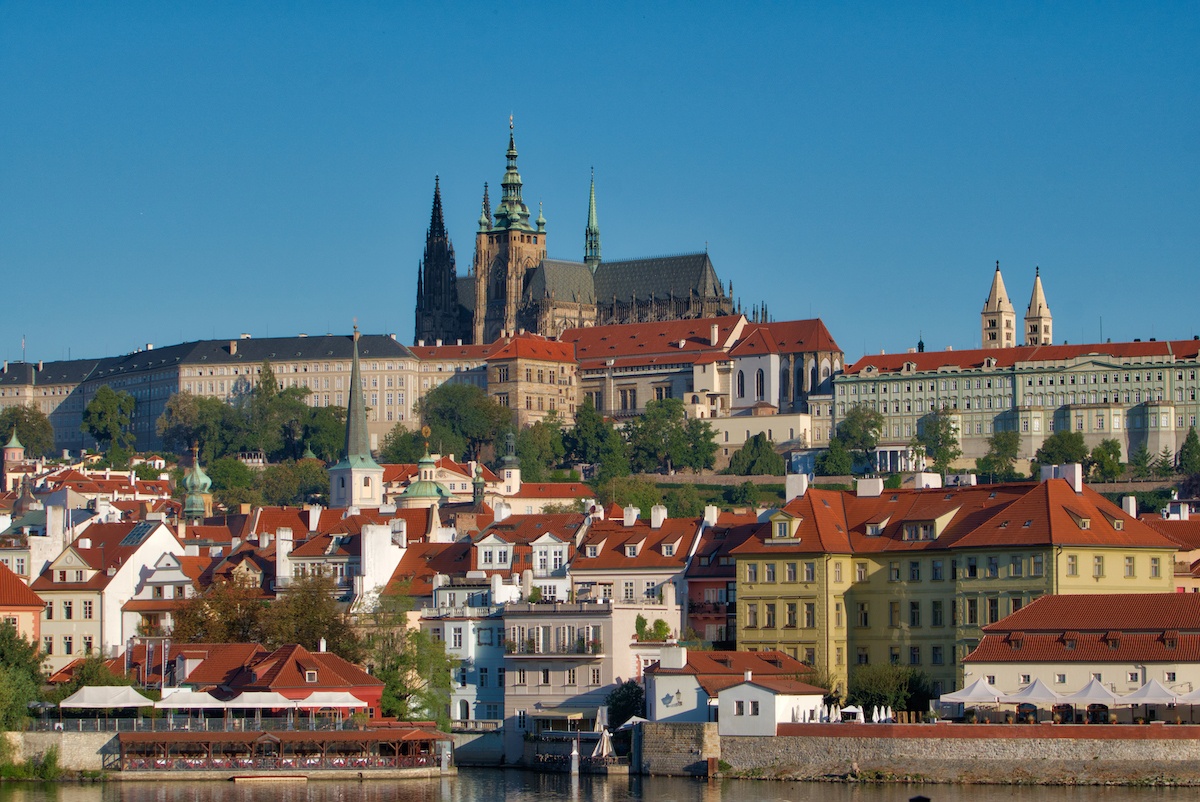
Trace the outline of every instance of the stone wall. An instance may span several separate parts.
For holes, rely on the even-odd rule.
[[[13,745],[15,757],[23,762],[42,756],[52,746],[58,749],[60,766],[69,770],[99,770],[103,768],[105,759],[115,760],[119,753],[116,733],[46,732],[9,732],[5,734]]]
[[[503,766],[504,757],[503,730],[496,730],[487,732],[458,732],[452,733],[454,745],[454,760],[456,765],[469,766]]]
[[[772,737],[721,737],[720,755],[730,766],[729,775],[821,779],[848,777],[891,778],[917,777],[940,782],[1116,783],[1166,781],[1200,783],[1200,726],[1158,726],[944,725],[838,725],[833,735],[828,725],[790,725],[789,730],[812,729],[814,734],[791,734]]]
[[[673,724],[648,722],[640,726],[634,743],[633,763],[642,774],[681,776],[706,776],[708,769],[708,757],[722,758],[722,740],[718,734],[716,723],[681,723]]]

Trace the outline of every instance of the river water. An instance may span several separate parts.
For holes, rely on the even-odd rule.
[[[431,780],[345,782],[313,781],[303,784],[293,783],[238,785],[228,781],[192,782],[73,784],[35,784],[15,783],[0,785],[0,802],[904,802],[917,795],[927,796],[934,802],[1118,802],[1172,802],[1197,798],[1197,789],[1079,787],[937,786],[864,785],[736,780],[709,783],[702,780],[649,777],[620,778],[582,777],[573,782],[567,775],[496,769],[462,769],[457,777]]]

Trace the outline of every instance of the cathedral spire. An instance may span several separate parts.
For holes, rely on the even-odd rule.
[[[601,253],[600,236],[596,208],[594,172],[593,168],[591,179],[587,223],[585,230],[585,256],[584,261],[594,275],[601,261]]]
[[[446,238],[447,234],[444,222],[442,201],[440,193],[440,176],[435,175],[435,189],[431,217],[431,221],[427,238]]]
[[[997,262],[989,294],[981,314],[981,344],[983,348],[1005,348],[1015,346],[1015,326],[1016,320],[1014,307],[1009,299],[1000,270],[999,260]]]
[[[529,210],[522,198],[522,180],[517,167],[518,153],[515,146],[513,119],[510,114],[510,138],[506,156],[507,162],[506,171],[502,180],[503,196],[496,213],[497,228],[531,230],[528,224]]]
[[[456,268],[454,250],[445,225],[442,200],[440,192],[440,177],[435,176],[435,183],[430,220],[423,257],[419,265],[414,342],[444,340],[451,341],[460,336]]]
[[[1025,344],[1030,345],[1045,345],[1052,344],[1052,316],[1049,309],[1040,277],[1040,267],[1035,267],[1035,279],[1031,296],[1025,317]]]

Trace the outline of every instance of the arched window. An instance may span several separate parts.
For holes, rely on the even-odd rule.
[[[370,481],[370,477],[363,477],[363,487],[369,489],[371,485]]]
[[[459,703],[459,714],[458,718],[463,721],[469,720],[469,701],[463,698]]]
[[[756,371],[756,400],[760,400],[764,398],[765,392],[765,377],[764,372],[761,368]]]
[[[745,398],[745,381],[744,372],[739,370],[737,377],[737,398]]]

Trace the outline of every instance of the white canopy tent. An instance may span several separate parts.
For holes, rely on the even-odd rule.
[[[1161,705],[1174,704],[1183,698],[1168,689],[1155,679],[1151,679],[1144,685],[1135,691],[1120,697],[1120,704],[1137,705]]]
[[[946,703],[960,703],[966,705],[997,704],[1001,695],[998,690],[989,684],[986,679],[981,677],[970,685],[958,691],[940,695],[939,701]]]
[[[161,709],[188,709],[193,710],[216,709],[223,709],[227,708],[227,703],[214,697],[210,693],[186,689],[175,689],[166,691],[164,697],[159,701],[154,703],[154,707]]]
[[[154,701],[142,695],[129,686],[84,686],[78,691],[60,702],[59,707],[63,709],[108,709],[138,707],[149,707],[154,705]]]
[[[1200,705],[1200,688],[1197,688],[1189,692],[1176,697],[1178,704]]]
[[[644,723],[648,721],[648,719],[634,715],[623,724],[616,729],[619,731],[624,731],[633,729],[638,723]]]
[[[1119,697],[1107,688],[1098,680],[1093,677],[1082,689],[1071,694],[1066,695],[1061,698],[1061,703],[1077,706],[1101,705],[1112,706],[1119,703]]]
[[[267,691],[246,691],[229,700],[225,704],[226,709],[282,709],[293,708],[297,706],[296,700],[290,699],[277,692]]]
[[[365,708],[370,707],[368,703],[359,699],[348,692],[316,691],[303,700],[288,700],[299,709],[350,708]]]
[[[1030,684],[1020,691],[1013,694],[1001,695],[999,700],[1001,703],[1018,705],[1025,704],[1031,704],[1037,706],[1041,706],[1058,704],[1062,697],[1043,683],[1040,679],[1035,678]]]

